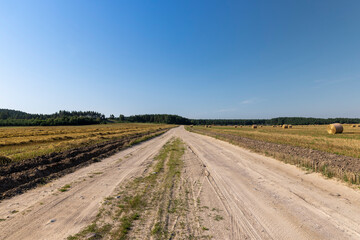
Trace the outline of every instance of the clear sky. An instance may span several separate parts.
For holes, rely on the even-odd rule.
[[[151,1],[130,0],[102,1],[86,0],[0,1],[0,108],[16,109],[32,113],[51,113],[61,110],[93,110],[107,114],[126,115],[153,113],[169,113],[191,118],[268,118],[282,116],[328,117],[360,117],[360,0],[339,1],[323,0],[245,1],[177,0]]]

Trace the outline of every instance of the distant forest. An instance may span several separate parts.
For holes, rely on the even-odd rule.
[[[56,113],[52,114],[29,114],[21,111],[5,109],[0,109],[0,126],[46,126],[69,125],[83,125],[98,124],[103,123],[107,120],[103,114],[92,111],[84,111],[86,112],[78,111],[60,111]]]
[[[284,124],[301,125],[309,125],[320,124],[318,125],[325,124],[338,123],[347,124],[360,123],[360,118],[326,118],[328,119],[320,118],[316,118],[294,117],[277,117],[279,118],[265,119],[211,119],[207,119],[191,120],[192,124],[197,125],[212,125],[210,124],[219,125],[251,125],[255,124],[260,125],[280,125]]]
[[[188,119],[177,115],[161,114],[147,114],[145,115],[136,115],[128,117],[124,117],[123,121],[129,122],[148,123],[156,123],[175,124],[190,125],[192,121]]]
[[[330,118],[326,119],[322,118],[286,117],[281,117],[269,119],[189,119],[177,115],[163,114],[155,114],[135,115],[127,117],[123,115],[116,117],[112,115],[107,119],[104,114],[92,111],[62,111],[52,114],[29,114],[25,112],[14,110],[4,109],[0,109],[0,126],[48,126],[71,125],[79,125],[102,124],[117,122],[150,123],[180,124],[185,125],[250,125],[254,124],[263,125],[277,125],[284,124],[301,125],[328,124],[337,122],[340,123],[347,123],[351,124],[356,123],[360,123],[360,118]]]

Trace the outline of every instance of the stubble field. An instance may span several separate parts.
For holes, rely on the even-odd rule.
[[[41,126],[37,127],[4,127],[0,128],[0,155],[9,158],[13,161],[18,161],[28,159],[55,152],[60,152],[75,148],[87,146],[108,141],[120,139],[135,134],[153,132],[156,130],[167,129],[171,125],[159,124],[119,123],[121,124],[109,124],[82,126],[57,126],[45,127]]]
[[[24,127],[0,128],[0,199],[10,197],[65,175],[83,167],[107,157],[125,148],[134,144],[162,134],[174,126],[169,125],[149,124],[129,124],[115,124],[86,126],[50,127]]]
[[[327,125],[314,125],[306,126],[302,125],[298,126],[295,125],[288,129],[284,129],[279,126],[274,127],[270,126],[258,126],[258,128],[254,129],[249,126],[237,126],[237,129],[233,126],[213,126],[210,128],[206,128],[203,126],[193,126],[194,130],[211,132],[216,133],[226,133],[256,140],[260,140],[273,143],[285,144],[294,146],[303,147],[326,152],[353,157],[360,158],[360,127],[347,124],[344,124],[344,133],[332,135],[327,133]]]
[[[187,130],[224,140],[229,142],[265,155],[273,157],[284,162],[296,165],[310,171],[319,172],[329,178],[335,177],[344,181],[360,185],[360,127],[351,125],[344,125],[344,133],[332,135],[327,133],[327,125],[293,126],[292,128],[284,129],[279,126],[258,126],[255,129],[250,126],[210,126],[212,127],[198,126],[188,127]]]

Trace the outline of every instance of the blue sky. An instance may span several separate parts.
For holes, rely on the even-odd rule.
[[[176,114],[191,118],[268,118],[282,116],[328,117],[360,117],[360,1],[333,1],[329,0],[293,1],[289,0],[279,1],[213,1],[209,0],[175,1],[96,1],[92,0],[80,1],[65,0],[43,1],[0,1],[0,107],[21,110],[32,113],[51,113],[61,110],[95,110],[106,114],[127,115],[150,113],[165,113]]]

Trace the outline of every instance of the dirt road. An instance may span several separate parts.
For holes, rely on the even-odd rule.
[[[178,127],[161,136],[123,151],[111,157],[70,174],[51,183],[0,203],[0,220],[0,239],[63,239],[79,230],[90,223],[97,213],[100,204],[123,180],[142,172],[165,143],[173,136],[178,136],[188,145],[187,152],[193,157],[187,158],[196,164],[202,162],[206,170],[204,179],[209,186],[203,196],[213,196],[209,200],[218,199],[227,215],[223,221],[229,221],[230,228],[226,231],[226,239],[360,239],[360,192],[333,180],[328,180],[315,173],[309,173],[271,158],[263,156],[213,138],[185,131],[183,127]],[[70,184],[71,188],[64,193],[57,190],[66,184]],[[189,168],[188,174],[192,174]],[[200,189],[199,193],[205,191]]]

